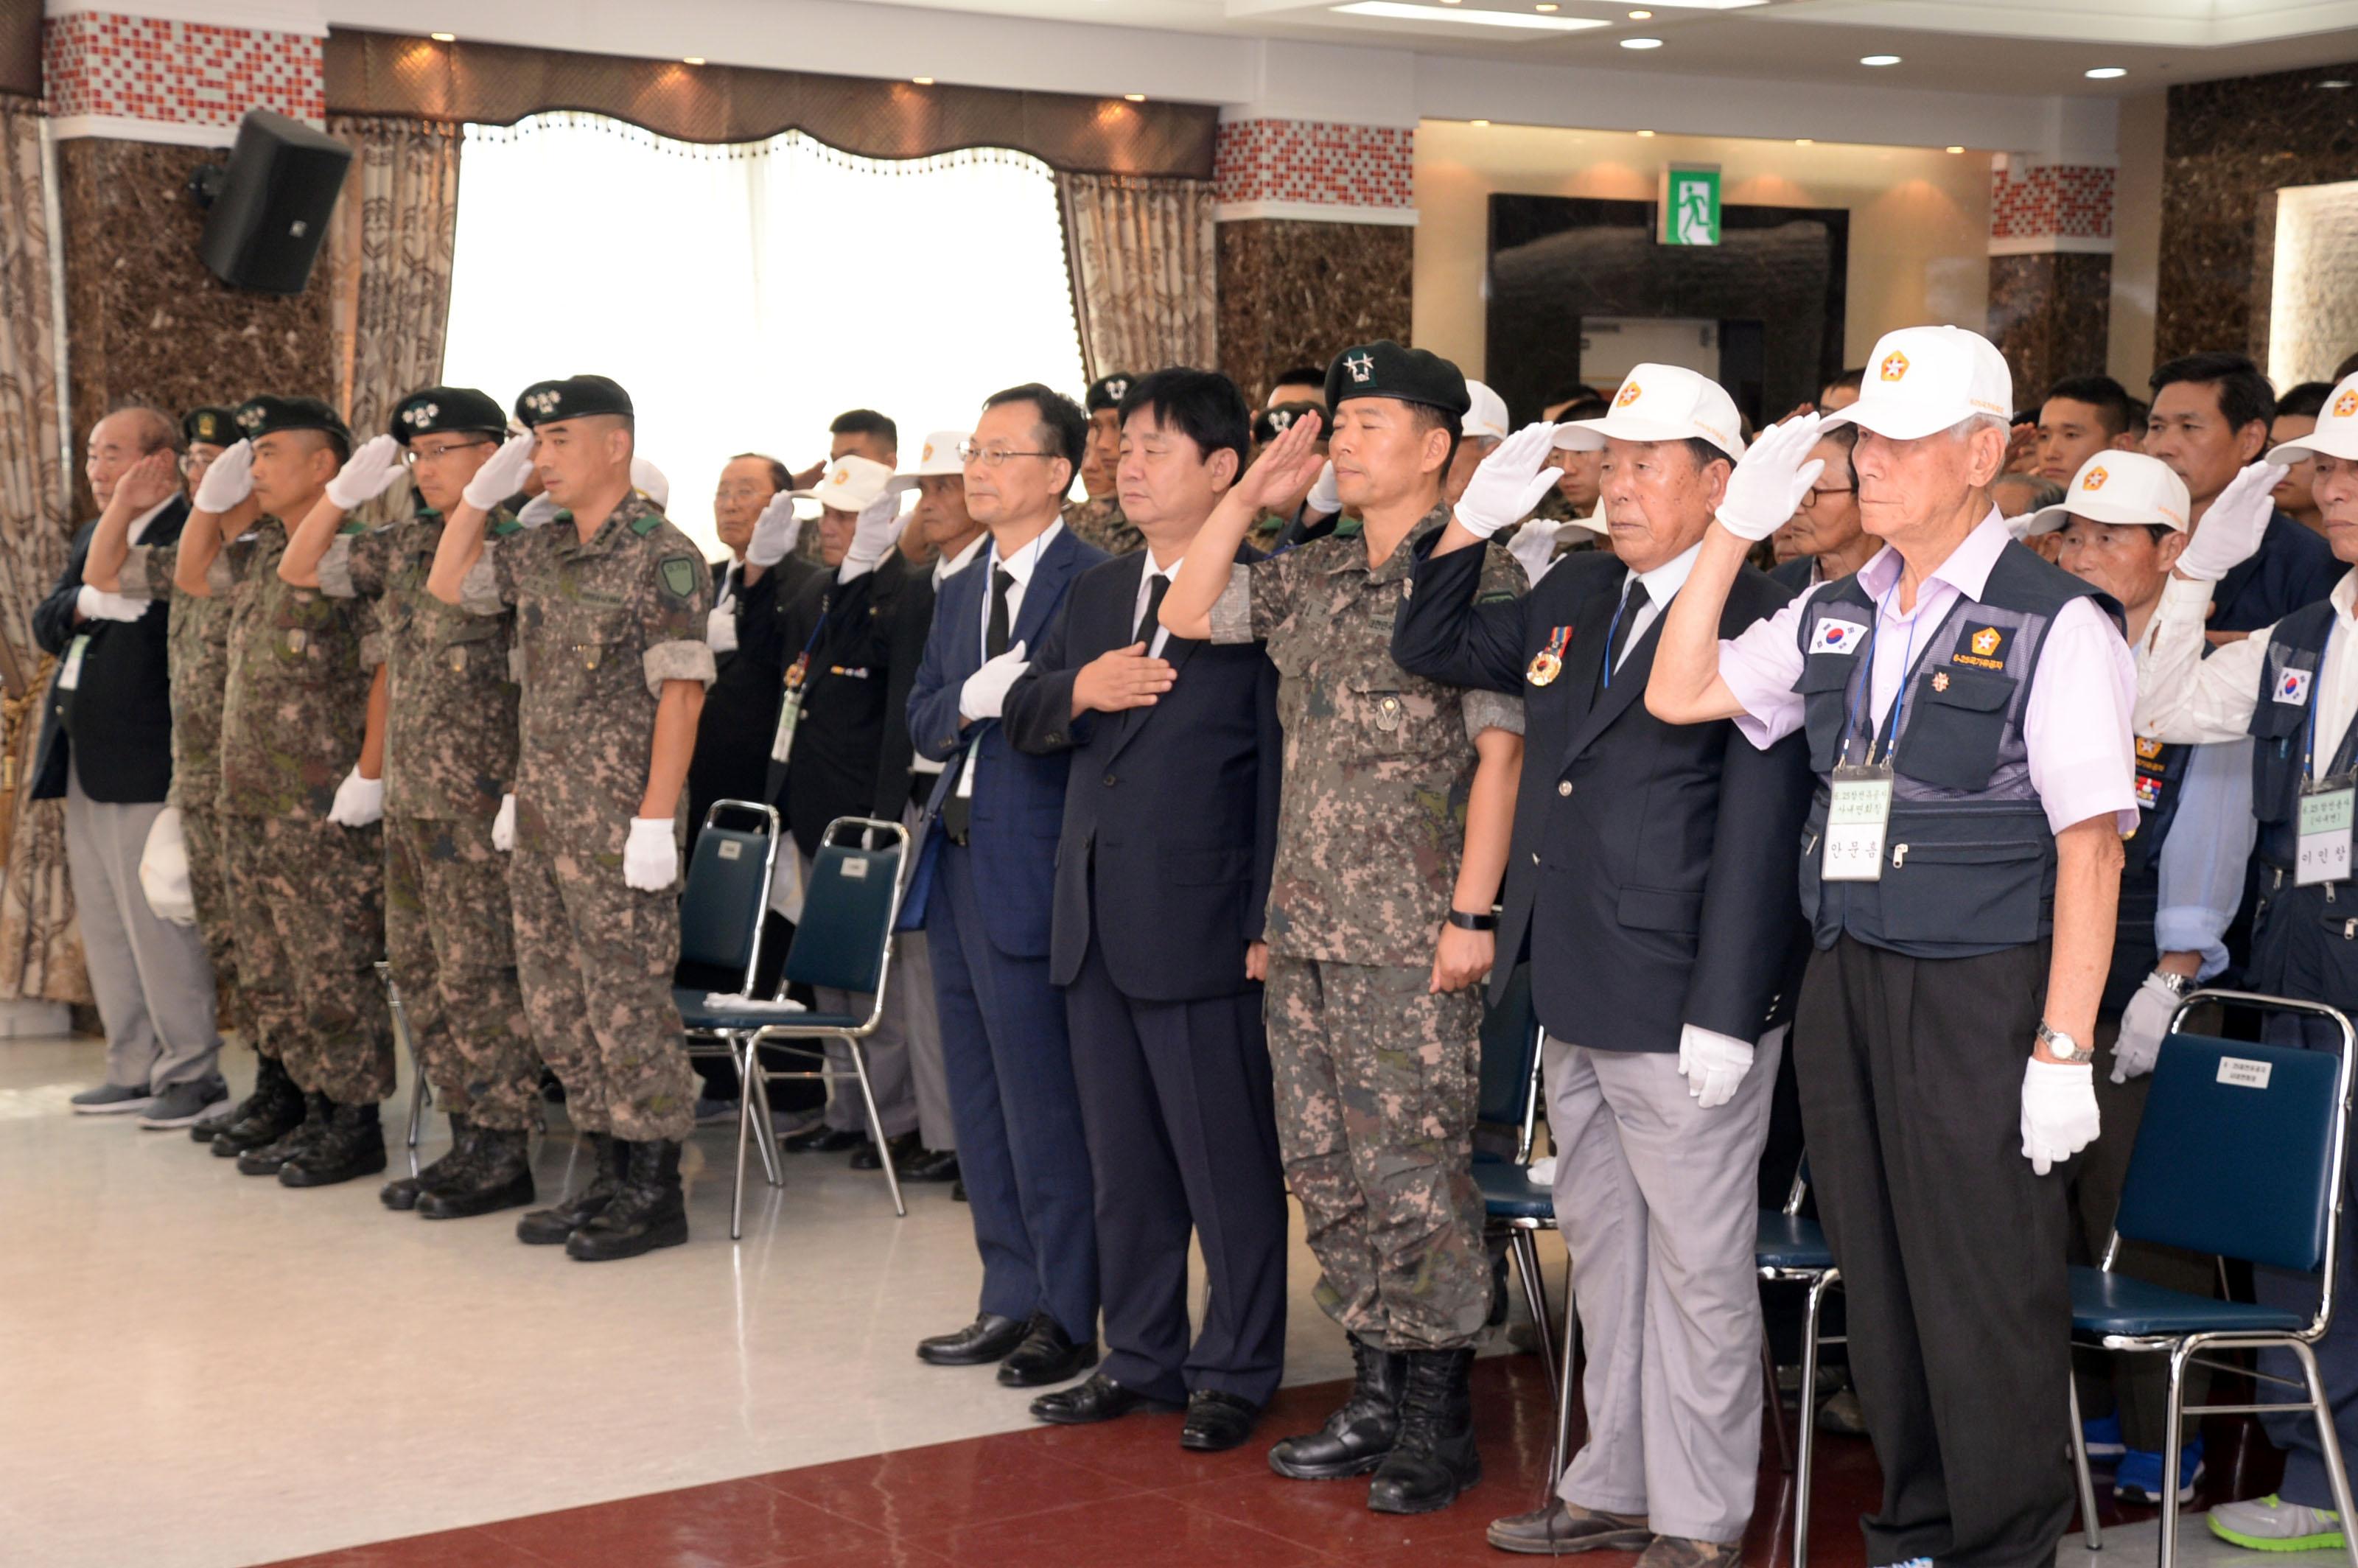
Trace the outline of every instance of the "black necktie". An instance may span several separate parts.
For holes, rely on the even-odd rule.
[[[1633,574],[1620,604],[1608,643],[1606,662],[1601,676],[1602,684],[1609,686],[1612,674],[1635,633],[1636,624],[1644,608],[1650,601],[1648,591],[1641,579]]]
[[[995,658],[1008,651],[1011,638],[1009,606],[1009,595],[1015,579],[1004,567],[994,566],[992,579],[992,595],[985,642],[986,656]]]
[[[1151,650],[1159,624],[1159,611],[1170,585],[1170,578],[1157,573],[1150,573],[1147,603],[1133,637],[1133,642],[1145,643]]]

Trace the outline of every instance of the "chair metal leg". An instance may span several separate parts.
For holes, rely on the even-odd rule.
[[[753,1136],[752,1117],[752,1098],[754,1091],[752,1083],[741,1074],[741,1093],[738,1122],[732,1189],[731,1241],[741,1239],[741,1219],[746,1180],[746,1149]]]
[[[2166,1423],[2164,1440],[2158,1546],[2158,1568],[2173,1568],[2176,1560],[2179,1515],[2178,1478],[2181,1451],[2181,1410],[2184,1390],[2184,1368],[2195,1350],[2194,1342],[2181,1341],[2169,1354],[2167,1371]],[[2078,1431],[2075,1387],[2074,1399],[2075,1435],[2083,1435]]]
[[[1839,1269],[1828,1269],[1812,1282],[1806,1303],[1802,1365],[1796,1443],[1793,1568],[1806,1568],[1811,1509],[1811,1489],[1815,1442],[1816,1379],[1819,1362],[1820,1329],[1824,1296],[1841,1280]]]
[[[2352,1526],[2358,1519],[2358,1508],[2353,1508],[2351,1487],[2332,1414],[2310,1345],[2292,1340],[2287,1346],[2300,1362],[2310,1396],[2310,1408],[2319,1425],[2320,1448],[2325,1464],[2335,1507],[2344,1526],[2345,1546],[2354,1568],[2358,1568],[2358,1529]]]
[[[2071,1448],[2086,1551],[2102,1550],[2101,1528],[2097,1514],[2091,1468],[2085,1446],[2085,1433],[2074,1379],[2068,1383]]]
[[[1767,1410],[1770,1415],[1776,1436],[1781,1469],[1790,1474],[1795,1470],[1795,1456],[1792,1440],[1786,1429],[1772,1352],[1764,1335],[1761,1341],[1761,1358]]]
[[[1531,1316],[1542,1367],[1542,1375],[1548,1387],[1553,1388],[1557,1382],[1553,1331],[1543,1281],[1541,1276],[1535,1232],[1517,1227],[1509,1231],[1509,1250],[1515,1272],[1519,1275]]]
[[[876,1141],[896,1216],[905,1218],[907,1212],[872,1089],[865,1058],[864,1043],[847,1037],[844,1042],[851,1057],[865,1107],[871,1135]]]
[[[785,1185],[782,1154],[766,1092],[769,1077],[760,1062],[758,1043],[748,1038],[743,1046],[743,1058],[741,1066],[741,1108],[750,1106],[757,1136],[755,1144],[761,1152],[765,1179],[773,1188]]]

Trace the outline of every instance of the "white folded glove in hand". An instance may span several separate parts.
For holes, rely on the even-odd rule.
[[[755,523],[746,553],[747,564],[766,569],[775,566],[795,547],[803,522],[795,513],[794,499],[790,492],[780,492],[766,505]]]
[[[2186,578],[2215,582],[2258,550],[2275,508],[2271,492],[2289,470],[2288,466],[2263,459],[2245,467],[2223,488],[2201,520],[2176,563],[2176,572]]]
[[[502,852],[513,852],[514,845],[516,807],[514,793],[504,794],[493,819],[491,832],[492,841],[495,849]]]
[[[2093,1064],[2052,1064],[2033,1057],[2027,1059],[2021,1098],[2020,1124],[2023,1156],[2030,1161],[2036,1174],[2044,1175],[2085,1148],[2100,1132],[2100,1116],[2093,1088]]]
[[[1688,1024],[1682,1027],[1678,1056],[1678,1071],[1688,1079],[1690,1097],[1697,1099],[1700,1108],[1712,1109],[1730,1101],[1754,1061],[1755,1048],[1751,1044]]]
[[[252,442],[241,438],[212,461],[200,482],[193,503],[193,509],[219,515],[232,511],[250,496],[252,490],[251,470],[253,459]]]
[[[467,483],[461,496],[467,504],[487,514],[523,488],[532,470],[535,436],[527,432],[510,436]]]
[[[326,486],[327,498],[341,510],[348,512],[386,492],[402,475],[401,446],[391,435],[378,435],[357,449]]]
[[[1525,517],[1557,483],[1558,473],[1547,466],[1556,426],[1545,421],[1530,424],[1509,437],[1480,462],[1453,512],[1459,527],[1485,541],[1504,528]]]
[[[528,500],[516,514],[519,525],[526,529],[537,528],[552,521],[561,509],[552,497],[544,492]]]
[[[1018,641],[1005,653],[984,663],[962,686],[959,702],[960,716],[970,721],[1001,718],[1006,694],[1029,668],[1024,642]]]
[[[382,778],[369,779],[361,775],[355,768],[337,788],[329,814],[330,821],[349,828],[362,828],[378,822],[382,819],[384,785]]]
[[[2160,1044],[2180,1004],[2180,996],[2158,971],[2148,976],[2125,1007],[2113,1051],[2115,1063],[2110,1080],[2118,1085],[2150,1073],[2156,1065]]]
[[[854,533],[838,571],[838,581],[848,582],[880,564],[893,549],[903,525],[900,490],[890,489],[859,514]]]
[[[1803,461],[1820,436],[1821,416],[1813,412],[1789,420],[1762,433],[1736,463],[1715,516],[1722,526],[1740,537],[1756,542],[1765,539],[1790,520],[1824,467],[1824,460]]]
[[[674,824],[670,818],[633,818],[631,824],[623,855],[625,881],[633,890],[659,892],[671,887],[678,876],[678,854],[674,840]]]
[[[708,612],[706,640],[710,650],[716,654],[735,652],[739,646],[736,613],[733,603],[716,607]]]
[[[1331,460],[1325,462],[1306,498],[1306,504],[1310,510],[1326,515],[1338,514],[1342,508],[1337,490],[1335,466]]]

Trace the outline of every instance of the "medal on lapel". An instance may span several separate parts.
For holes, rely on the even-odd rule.
[[[1528,666],[1526,679],[1531,686],[1543,687],[1552,683],[1562,672],[1563,655],[1574,632],[1572,626],[1559,626],[1552,631],[1547,645],[1534,654]]]

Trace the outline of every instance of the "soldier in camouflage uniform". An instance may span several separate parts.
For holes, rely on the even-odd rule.
[[[670,988],[678,951],[679,807],[704,693],[716,673],[705,635],[712,577],[699,552],[630,482],[633,427],[628,394],[604,376],[537,383],[521,399],[533,433],[513,438],[474,476],[443,533],[427,586],[436,597],[486,619],[514,611],[522,688],[511,888],[518,967],[534,1041],[566,1088],[569,1115],[597,1151],[596,1175],[583,1191],[521,1218],[517,1235],[527,1243],[561,1243],[579,1260],[622,1259],[687,1239],[677,1164],[697,1095]],[[527,465],[536,467],[557,510],[547,525],[527,531],[510,520],[484,538],[485,511],[516,489]]]
[[[1060,512],[1063,524],[1077,537],[1114,556],[1129,554],[1143,547],[1143,536],[1121,514],[1115,482],[1120,446],[1120,405],[1134,377],[1118,371],[1098,379],[1087,389],[1084,406],[1090,421],[1087,447],[1080,474],[1086,500],[1066,502]]]
[[[340,783],[359,762],[372,667],[382,659],[366,618],[276,574],[288,533],[284,515],[306,516],[351,451],[350,432],[319,399],[258,396],[236,410],[243,438],[211,467],[177,547],[133,547],[120,557],[121,592],[209,599],[221,550],[221,518],[251,496],[260,509],[250,557],[233,589],[220,739],[222,831],[238,969],[258,1053],[279,1060],[305,1097],[302,1121],[273,1139],[254,1141],[265,1124],[241,1122],[212,1139],[216,1154],[235,1155],[244,1174],[275,1174],[289,1187],[330,1184],[384,1170],[386,1162],[377,1105],[394,1087],[390,1015],[373,968],[383,949],[381,848],[374,829],[351,830],[330,819]]]
[[[527,1138],[537,1118],[539,1062],[525,1018],[514,957],[507,869],[492,841],[492,825],[515,774],[517,689],[510,667],[513,616],[477,617],[432,597],[425,587],[447,513],[505,435],[501,406],[475,389],[434,386],[409,395],[394,408],[391,432],[362,446],[294,535],[277,567],[281,578],[339,600],[369,600],[384,630],[383,704],[372,703],[372,729],[384,745],[381,777],[347,779],[340,820],[384,820],[386,953],[421,1065],[453,1125],[453,1147],[445,1157],[384,1186],[382,1201],[433,1219],[471,1217],[534,1201]],[[347,512],[389,489],[408,464],[418,508],[411,520],[360,535],[343,532]]]
[[[1271,445],[1204,526],[1165,601],[1162,621],[1174,634],[1227,643],[1263,640],[1279,672],[1285,773],[1266,931],[1271,955],[1265,1002],[1285,1169],[1322,1270],[1315,1299],[1352,1336],[1357,1384],[1322,1431],[1279,1443],[1270,1463],[1289,1477],[1326,1478],[1374,1471],[1369,1506],[1400,1513],[1443,1508],[1478,1478],[1466,1375],[1493,1292],[1469,1145],[1477,1096],[1480,993],[1471,986],[1487,970],[1520,755],[1520,703],[1410,676],[1391,662],[1389,642],[1416,554],[1448,521],[1439,488],[1468,400],[1462,373],[1438,357],[1380,341],[1346,351],[1328,372],[1327,400],[1336,417],[1331,449],[1343,501],[1362,514],[1320,539],[1247,566],[1228,564],[1258,510],[1316,472],[1318,418],[1305,414]],[[1520,589],[1520,570],[1501,553],[1485,569],[1483,593],[1509,597]]]

